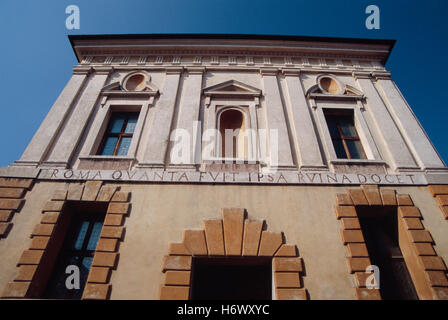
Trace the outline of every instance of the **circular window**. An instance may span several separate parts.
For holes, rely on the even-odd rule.
[[[342,90],[341,86],[337,80],[331,77],[327,76],[324,76],[319,79],[318,83],[319,87],[323,92],[331,94],[342,94]]]
[[[135,74],[128,78],[125,85],[126,90],[131,91],[142,91],[145,87],[146,77],[142,74]]]

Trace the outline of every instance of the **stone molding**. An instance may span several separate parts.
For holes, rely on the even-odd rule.
[[[6,178],[0,178],[0,240],[7,237],[10,231],[13,226],[12,220],[15,213],[20,211],[25,201],[24,199],[26,192],[32,188],[35,179]]]
[[[442,213],[444,218],[448,221],[448,185],[431,185],[430,184],[429,189],[432,194],[437,200]]]
[[[448,287],[447,268],[442,258],[438,256],[433,247],[434,243],[433,239],[422,223],[423,218],[418,208],[414,204],[409,194],[399,194],[393,189],[380,188],[374,185],[363,185],[359,188],[347,189],[346,194],[336,194],[336,204],[335,209],[336,217],[341,223],[342,228],[340,232],[344,245],[347,249],[347,263],[349,271],[355,278],[356,288],[356,295],[359,300],[381,300],[380,290],[366,288],[366,278],[371,275],[365,271],[371,263],[359,221],[357,209],[372,206],[397,207],[397,211],[400,237],[400,246],[419,298],[427,300],[448,300]]]
[[[31,235],[32,239],[28,249],[23,251],[22,255],[17,264],[17,273],[12,281],[7,284],[1,296],[3,298],[38,298],[46,283],[42,284],[40,278],[47,270],[42,266],[51,254],[51,246],[55,244],[55,231],[64,213],[64,209],[68,201],[104,202],[108,203],[108,207],[98,243],[94,255],[92,264],[83,293],[82,299],[91,300],[103,300],[109,298],[111,289],[110,278],[112,270],[116,268],[119,252],[119,242],[123,239],[124,229],[123,225],[124,217],[130,212],[130,192],[119,191],[120,187],[113,185],[103,185],[103,181],[91,181],[83,183],[70,183],[66,189],[56,190],[51,198],[42,209],[42,221],[36,225]]]
[[[296,246],[285,244],[283,234],[263,230],[264,220],[249,220],[246,216],[245,209],[237,208],[223,208],[222,213],[223,219],[213,219],[203,220],[204,228],[200,230],[184,230],[183,243],[170,243],[169,252],[163,259],[162,271],[165,276],[158,295],[161,300],[188,300],[190,296],[192,260],[195,257],[211,257],[238,256],[253,257],[257,256],[272,257],[273,276],[276,299],[281,300],[304,300],[308,299],[307,291],[303,286],[301,277],[303,273],[303,261],[298,255]]]

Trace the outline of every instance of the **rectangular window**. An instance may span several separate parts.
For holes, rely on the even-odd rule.
[[[337,157],[341,159],[366,159],[366,157],[361,142],[354,124],[353,110],[327,110],[324,110],[326,120],[333,144]]]
[[[70,224],[68,229],[62,246],[59,252],[50,278],[47,285],[43,298],[56,299],[81,299],[82,295],[92,263],[94,254],[98,240],[99,240],[105,216],[105,214],[94,213],[90,212],[73,212]],[[68,266],[76,266],[79,270],[79,289],[67,288],[66,282],[68,277],[77,273],[72,271],[66,272]],[[70,279],[69,283],[75,283],[76,280]]]
[[[126,156],[128,152],[132,139],[135,129],[139,113],[135,112],[114,112],[111,116],[103,141],[99,150],[99,155],[120,156]]]
[[[389,212],[386,210],[381,211],[376,208],[372,207],[372,210],[365,209],[363,213],[359,218],[360,223],[372,265],[376,265],[379,269],[379,281],[381,297],[386,300],[419,300],[399,244],[397,213],[396,210]]]
[[[241,258],[237,257],[227,257],[223,258],[193,258],[191,300],[272,300],[272,259],[264,257],[245,257]]]

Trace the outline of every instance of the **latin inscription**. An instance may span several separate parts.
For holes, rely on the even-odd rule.
[[[426,184],[426,180],[423,175],[415,174],[381,174],[333,173],[289,171],[270,173],[236,172],[207,172],[185,171],[157,171],[140,169],[132,170],[82,170],[60,169],[42,169],[39,175],[39,179],[62,180],[104,180],[115,181],[156,182],[179,183],[239,183],[262,184],[338,184],[346,185],[375,184],[405,185]]]

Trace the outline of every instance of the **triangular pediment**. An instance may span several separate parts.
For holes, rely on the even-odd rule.
[[[323,92],[318,85],[319,84],[315,84],[308,89],[306,93],[306,97],[325,99],[325,98],[332,99],[330,98],[337,99],[362,99],[364,98],[364,94],[359,90],[349,85],[345,85],[342,93],[340,94],[332,94],[327,92]]]
[[[244,95],[257,96],[261,95],[261,90],[252,86],[236,80],[229,80],[203,89],[205,96],[220,95],[224,94],[229,95]]]

